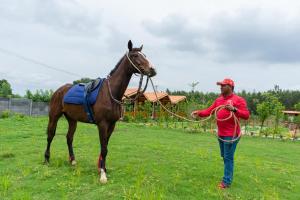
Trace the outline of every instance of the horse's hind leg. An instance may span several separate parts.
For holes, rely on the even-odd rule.
[[[77,121],[75,120],[69,119],[71,118],[66,117],[68,121],[69,127],[67,135],[66,134],[68,148],[69,152],[69,158],[71,165],[76,165],[75,156],[73,150],[73,144],[72,146],[73,141],[73,137],[76,130],[77,125]]]
[[[49,119],[47,131],[47,147],[45,153],[45,162],[46,164],[49,163],[50,155],[50,149],[51,143],[55,135],[58,119],[59,119],[62,113],[59,113],[55,115],[51,115],[51,112],[49,115]]]

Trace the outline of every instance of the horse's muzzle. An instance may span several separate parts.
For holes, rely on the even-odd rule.
[[[148,74],[149,77],[152,77],[156,75],[157,74],[155,69],[153,68],[151,68],[149,73]]]

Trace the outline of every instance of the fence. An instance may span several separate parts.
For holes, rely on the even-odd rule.
[[[34,116],[47,115],[49,110],[49,108],[48,103],[44,102],[34,102],[30,99],[20,98],[1,98],[0,96],[0,113],[5,110],[8,110],[15,113],[21,113],[25,115]]]

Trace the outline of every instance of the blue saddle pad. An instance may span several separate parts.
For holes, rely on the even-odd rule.
[[[85,104],[85,85],[83,85],[79,83],[71,87],[64,97],[64,103],[74,104],[81,105]],[[91,105],[95,104],[99,91],[102,85],[104,79],[102,79],[98,84],[94,90],[90,93],[87,94],[87,102],[90,106]]]

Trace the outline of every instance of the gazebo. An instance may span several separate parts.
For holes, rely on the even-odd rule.
[[[282,112],[286,115],[287,115],[289,120],[286,123],[286,124],[291,131],[293,131],[294,136],[292,137],[296,137],[297,131],[298,127],[299,129],[299,125],[296,121],[295,123],[295,117],[299,116],[300,115],[300,111],[286,111],[288,110]]]
[[[296,116],[300,115],[300,111],[283,111],[283,113],[288,115],[291,116]]]
[[[123,102],[129,101],[130,106],[134,116],[137,111],[138,113],[138,105],[143,105],[147,102],[151,103],[152,107],[152,115],[151,113],[152,118],[155,118],[155,107],[159,105],[159,109],[161,112],[162,109],[158,101],[160,101],[164,106],[167,105],[171,105],[171,107],[174,107],[180,103],[186,101],[186,96],[177,96],[167,94],[169,93],[163,92],[156,92],[156,94],[153,92],[146,92],[138,97],[135,102],[130,102],[130,99],[134,99],[136,97],[138,88],[128,88],[125,92],[123,99],[122,98]],[[124,106],[124,108],[124,114],[126,111]]]

